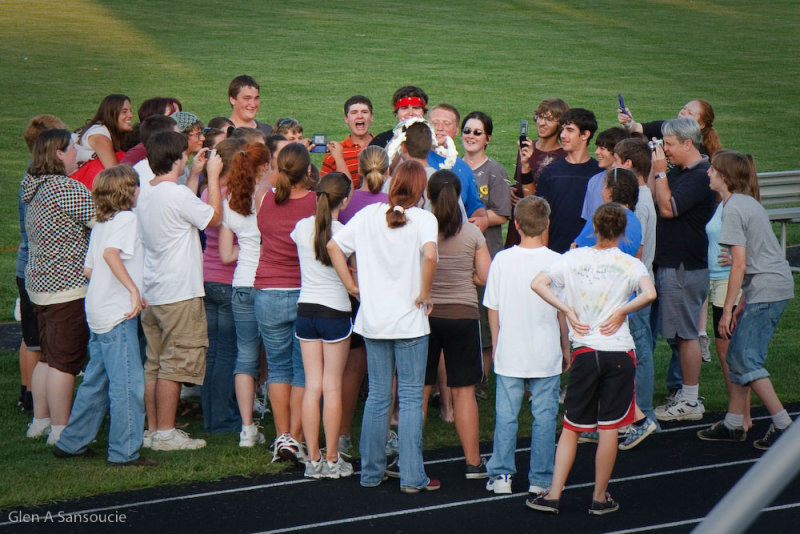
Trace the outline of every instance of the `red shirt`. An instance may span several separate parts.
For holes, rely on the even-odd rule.
[[[342,142],[344,159],[351,177],[353,189],[358,189],[360,177],[359,174],[359,160],[360,152],[364,147],[353,142],[350,136]],[[332,155],[329,153],[325,155],[322,165],[321,177],[330,172],[336,171],[336,164]]]
[[[299,289],[301,285],[300,269],[296,245],[289,236],[298,221],[316,213],[316,194],[309,192],[301,198],[287,200],[281,204],[276,204],[274,193],[270,190],[265,196],[257,216],[257,223],[262,237],[262,247],[254,283],[254,289],[276,288]]]

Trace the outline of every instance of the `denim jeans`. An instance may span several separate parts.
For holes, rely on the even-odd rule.
[[[255,288],[250,287],[233,287],[231,305],[236,333],[237,353],[233,374],[247,374],[258,380],[260,367],[259,350],[262,342],[259,332],[255,314],[254,301]]]
[[[144,374],[139,349],[136,319],[130,319],[119,324],[110,331],[102,334],[91,333],[89,344],[90,356],[82,381],[78,389],[67,427],[62,431],[57,447],[70,454],[81,454],[95,438],[110,406],[110,420],[108,456],[108,462],[123,463],[139,458],[139,449],[142,445],[145,413],[144,406]]]
[[[268,383],[288,383],[296,387],[304,387],[305,379],[299,340],[295,337],[295,321],[297,313],[297,301],[299,297],[299,290],[293,289],[284,290],[270,289],[268,290],[256,290],[254,298],[255,315],[267,355],[268,373]]]
[[[560,375],[538,378],[521,378],[504,376],[496,374],[496,421],[492,455],[487,464],[487,470],[490,476],[516,473],[515,460],[519,410],[527,386],[531,393],[531,412],[533,416],[531,440],[530,463],[528,478],[529,484],[549,488],[552,482],[555,454],[555,439],[559,400]]]
[[[746,386],[756,380],[770,376],[764,365],[767,355],[768,346],[780,319],[787,305],[788,300],[763,303],[747,303],[730,340],[726,358],[730,371],[731,382],[741,386]]]
[[[418,488],[426,486],[430,480],[425,473],[422,454],[422,404],[425,370],[427,361],[428,335],[420,337],[405,339],[378,339],[364,338],[367,354],[369,393],[365,404],[360,442],[361,464],[362,468],[360,484],[367,487],[376,486],[382,482],[386,465],[386,438],[393,393],[392,388],[395,366],[397,370],[399,416],[399,456],[400,486]]]
[[[209,344],[206,356],[206,366],[204,382],[201,391],[204,431],[214,433],[227,433],[240,430],[241,420],[235,395],[233,370],[236,359],[236,336],[231,305],[232,286],[228,284],[213,282],[205,282],[205,310],[208,327],[208,336]]]
[[[635,378],[635,400],[640,408],[650,420],[657,422],[653,406],[654,382],[653,341],[653,335],[650,325],[650,305],[628,315],[630,331],[634,341],[637,364]]]

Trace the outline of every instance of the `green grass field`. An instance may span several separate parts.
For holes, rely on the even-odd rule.
[[[72,129],[84,124],[107,93],[129,94],[134,107],[151,96],[174,96],[204,120],[229,113],[226,93],[229,80],[244,72],[252,75],[262,83],[260,120],[271,122],[281,115],[297,117],[309,134],[319,132],[338,140],[347,136],[341,106],[354,93],[369,95],[375,106],[374,133],[392,127],[391,96],[397,87],[412,83],[426,89],[433,103],[448,101],[465,113],[478,109],[493,116],[496,131],[488,152],[512,173],[519,119],[529,118],[539,99],[558,95],[574,106],[595,110],[602,130],[616,124],[617,92],[622,92],[637,121],[673,117],[688,99],[703,98],[715,105],[715,125],[725,146],[754,154],[760,171],[799,168],[800,64],[794,60],[800,16],[794,0],[780,0],[756,6],[745,1],[659,0],[651,2],[579,1],[464,1],[454,5],[419,1],[322,3],[303,0],[289,3],[184,2],[76,0],[72,2],[0,0],[0,92],[3,98],[0,136],[0,321],[9,321],[16,291],[13,276],[18,236],[16,193],[28,156],[21,134],[28,120],[37,113],[57,113]],[[0,354],[0,431],[0,506],[159,484],[269,471],[262,453],[239,451],[232,437],[213,438],[207,451],[159,457],[163,467],[151,472],[113,472],[100,463],[87,464],[86,480],[69,484],[71,470],[46,453],[45,446],[20,440],[25,421],[10,412],[18,381],[14,353]],[[792,305],[773,344],[777,390],[787,398],[798,399],[797,341],[792,331],[800,312]],[[722,410],[725,400],[717,362],[703,366],[709,408]],[[425,433],[426,447],[455,443],[455,432],[434,418]],[[489,404],[482,403],[482,439],[490,439],[493,420]],[[664,354],[660,354],[657,387],[663,384]],[[792,229],[790,242],[800,243],[800,234]]]

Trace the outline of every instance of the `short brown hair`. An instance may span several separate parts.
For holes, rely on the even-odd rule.
[[[228,96],[235,99],[238,95],[242,88],[249,87],[253,87],[260,92],[260,87],[254,78],[248,75],[241,75],[236,77],[229,83]]]
[[[528,237],[538,237],[546,230],[551,211],[549,203],[544,198],[533,196],[528,196],[520,200],[515,207],[515,219],[518,224],[520,233]]]
[[[614,146],[614,152],[623,164],[627,160],[631,160],[631,168],[638,177],[642,177],[646,179],[649,176],[651,168],[651,151],[646,141],[642,138],[632,137],[633,138],[623,139]]]
[[[94,180],[92,188],[92,195],[95,205],[97,222],[104,222],[109,220],[118,212],[132,209],[136,201],[136,189],[139,185],[139,177],[132,167],[126,164],[122,164],[102,170]]]
[[[406,139],[404,143],[407,150],[410,156],[416,158],[426,158],[431,149],[433,142],[430,128],[426,122],[415,122],[407,127],[406,132]]]
[[[33,148],[33,144],[36,139],[43,131],[53,129],[59,129],[68,130],[67,126],[61,119],[54,115],[48,114],[41,114],[32,118],[24,131],[24,138],[30,152]]]
[[[610,202],[604,204],[597,208],[592,217],[593,226],[598,239],[610,240],[619,238],[624,235],[627,223],[627,216],[624,209],[620,204],[614,202]]]

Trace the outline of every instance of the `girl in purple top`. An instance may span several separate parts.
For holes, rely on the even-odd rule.
[[[388,196],[382,190],[387,176],[389,165],[388,157],[385,151],[380,147],[373,145],[363,149],[359,157],[359,172],[362,177],[360,189],[354,191],[350,203],[339,215],[339,219],[342,224],[346,224],[354,214],[367,205],[380,202],[388,202]]]

